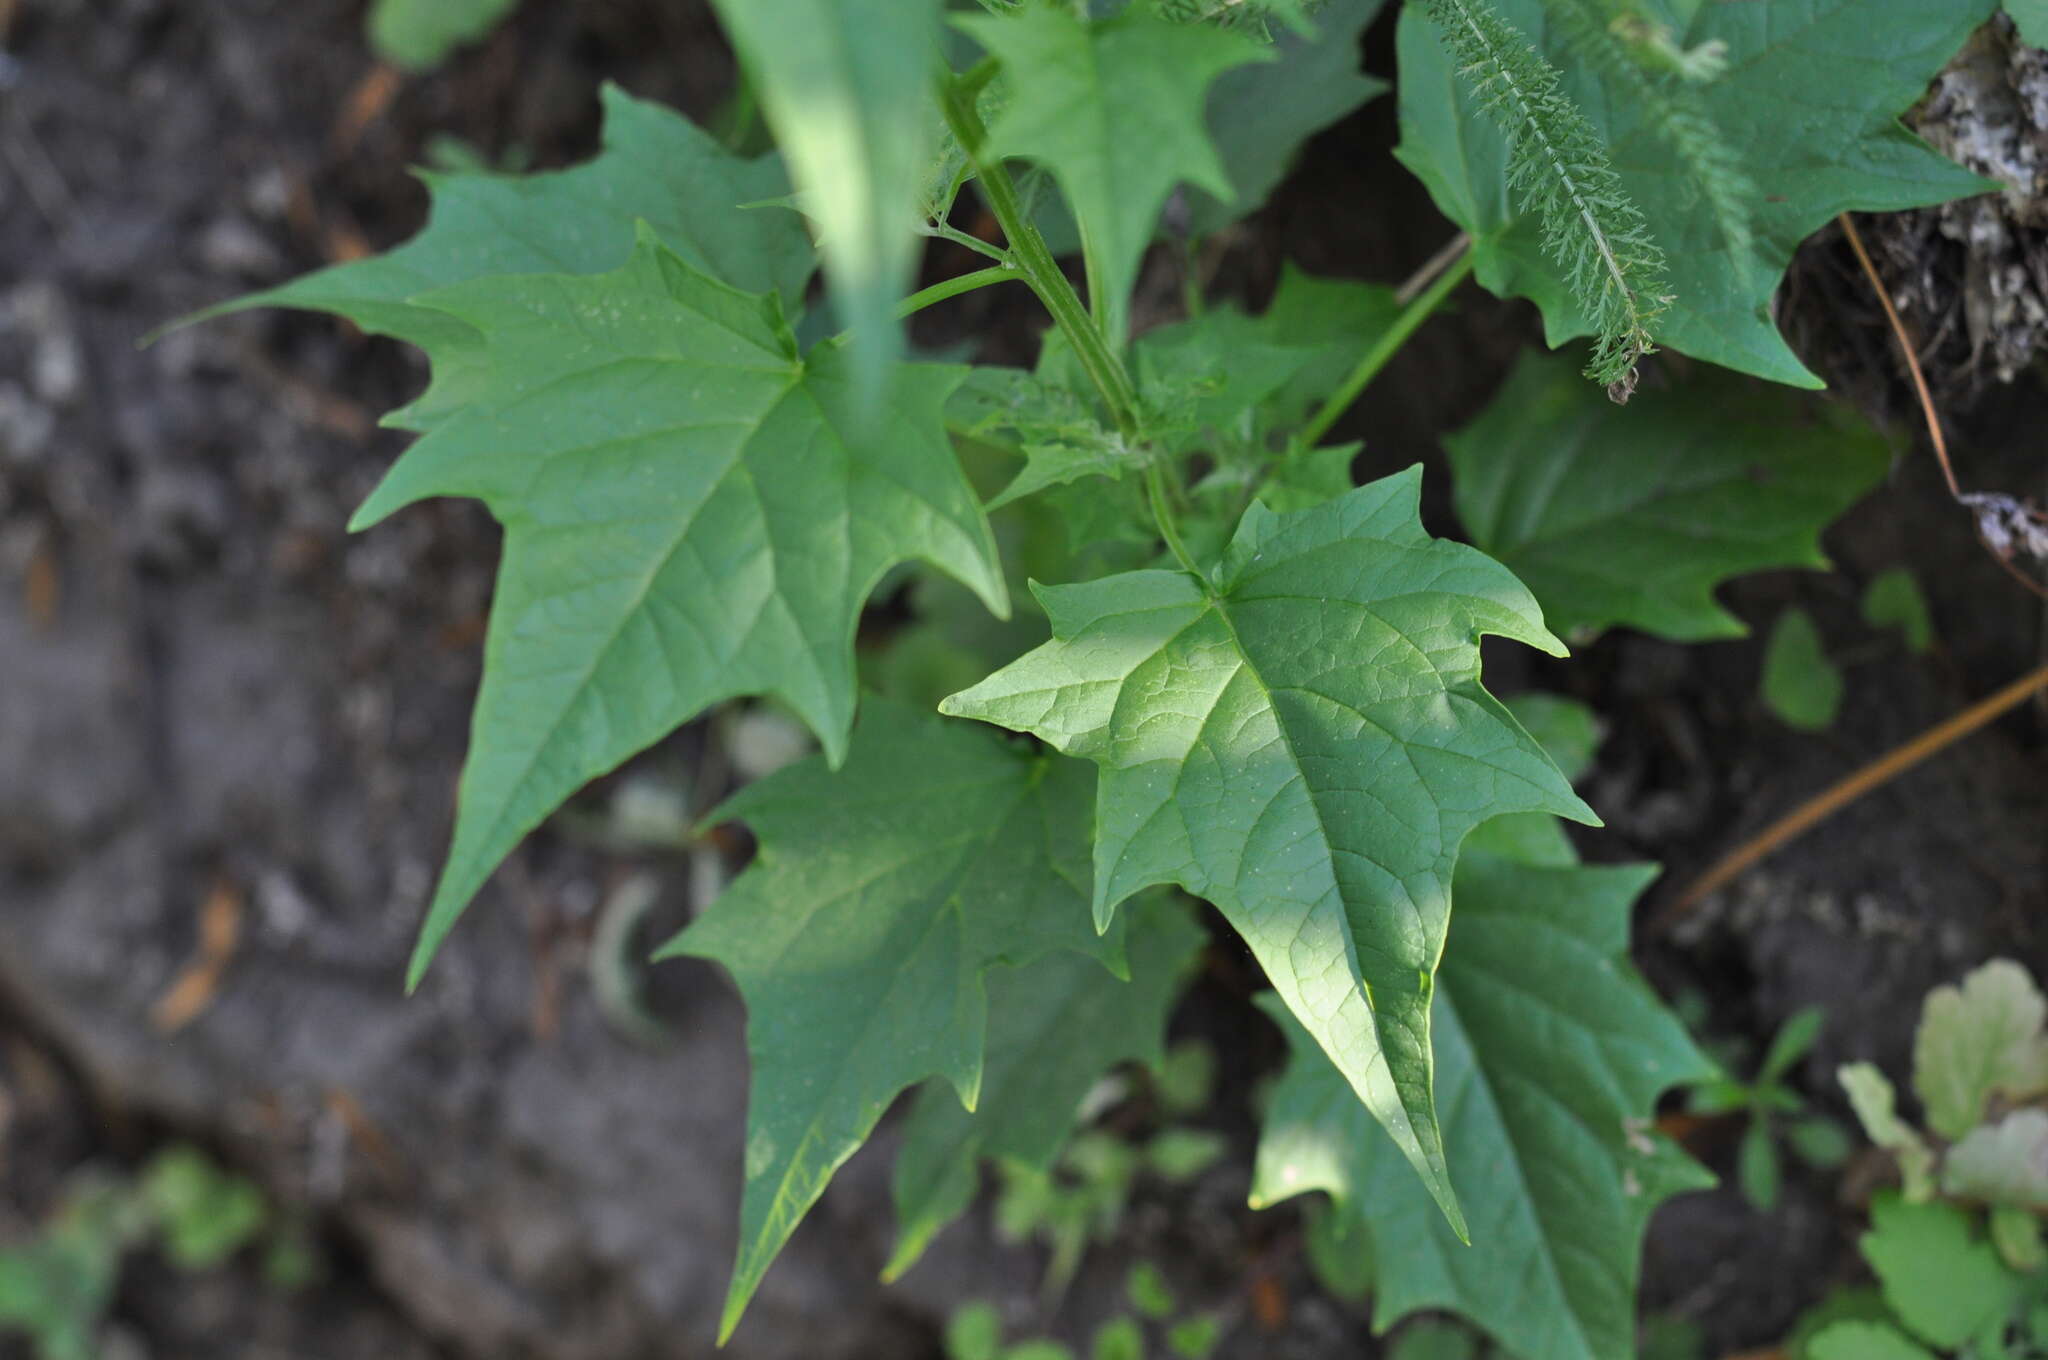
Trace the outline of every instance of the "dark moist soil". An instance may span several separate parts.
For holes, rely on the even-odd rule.
[[[559,165],[592,149],[600,77],[708,118],[730,90],[729,57],[699,6],[639,0],[526,6],[507,32],[379,104],[355,3],[28,0],[0,7],[0,672],[0,1242],[23,1238],[83,1166],[134,1167],[170,1138],[198,1140],[309,1222],[325,1269],[303,1292],[281,1293],[250,1258],[197,1278],[141,1253],[122,1277],[109,1355],[259,1357],[676,1357],[708,1354],[736,1216],[745,1079],[739,1004],[716,969],[684,964],[657,973],[651,1000],[672,1037],[639,1047],[599,1010],[584,962],[599,906],[629,871],[653,873],[670,919],[690,901],[689,867],[545,833],[513,857],[414,999],[395,986],[448,827],[497,535],[476,506],[437,501],[354,539],[341,526],[401,446],[372,422],[422,381],[416,359],[317,317],[233,317],[137,350],[136,337],[192,308],[409,235],[425,201],[405,170],[448,134],[499,160]],[[1979,550],[1916,439],[1902,435],[1893,477],[1828,536],[1838,573],[1763,573],[1725,592],[1736,613],[1759,627],[1796,601],[1851,664],[1844,716],[1826,735],[1794,736],[1760,709],[1754,641],[1680,648],[1617,632],[1560,666],[1508,647],[1488,650],[1494,688],[1551,687],[1594,703],[1612,733],[1583,788],[1609,827],[1582,840],[1589,857],[1665,862],[1650,908],[1802,797],[2037,663],[2043,612]],[[1830,1073],[1852,1058],[1902,1068],[1919,995],[1995,953],[2047,972],[2048,841],[2039,709],[2027,708],[1854,806],[1637,951],[1659,987],[1704,998],[1713,1036],[1757,1046],[1799,1006],[1827,1006],[1829,1026],[1798,1082],[1820,1108],[1843,1113]],[[977,1213],[893,1290],[873,1283],[888,1248],[888,1136],[850,1164],[775,1270],[729,1354],[740,1359],[935,1356],[937,1323],[963,1298],[994,1297],[1022,1331],[1040,1328],[1037,1255],[998,1244]],[[1115,1307],[1125,1262],[1153,1256],[1189,1301],[1226,1317],[1231,1357],[1373,1355],[1364,1316],[1313,1289],[1294,1213],[1243,1210],[1253,1123],[1240,1097],[1213,1112],[1236,1155],[1187,1190],[1144,1189],[1117,1242],[1093,1256],[1056,1329],[1074,1335]],[[1856,1278],[1857,1178],[1794,1170],[1777,1211],[1759,1215],[1729,1189],[1677,1200],[1655,1219],[1646,1253],[1645,1306],[1700,1323],[1715,1354],[1771,1342],[1831,1284]],[[1219,286],[1256,303],[1291,258],[1312,271],[1394,281],[1432,254],[1450,230],[1392,159],[1393,109],[1384,99],[1318,141],[1271,205],[1229,239]],[[1404,351],[1355,420],[1363,477],[1426,461],[1433,529],[1452,530],[1438,435],[1477,412],[1535,329],[1529,310],[1467,292]],[[1809,360],[1885,419],[1905,411],[1892,352],[1838,238],[1823,234],[1802,257],[1787,306]],[[1957,459],[1970,485],[2040,496],[2044,396],[2035,379],[1985,384],[1980,365],[1944,384]],[[1279,1037],[1245,1004],[1254,979],[1241,950],[1221,936],[1175,1027],[1217,1046],[1227,1092],[1244,1092],[1281,1061]],[[1919,659],[1857,620],[1861,583],[1904,563],[1931,594],[1941,648]],[[928,342],[974,338],[990,358],[1024,359],[1036,322],[997,289],[968,296],[920,324]],[[161,1005],[192,967],[206,919],[236,934],[198,1015],[170,1033]],[[636,767],[649,777],[695,779],[715,754],[693,727]],[[1920,279],[1931,329],[1967,282],[1967,254]],[[1709,1128],[1695,1149],[1725,1175],[1733,1137]],[[1387,24],[1369,36],[1368,65],[1391,73]]]

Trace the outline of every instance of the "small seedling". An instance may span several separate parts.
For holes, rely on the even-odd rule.
[[[1818,1040],[1826,1017],[1818,1007],[1805,1008],[1788,1018],[1772,1039],[1753,1082],[1745,1083],[1724,1075],[1694,1088],[1687,1103],[1692,1113],[1703,1116],[1746,1115],[1747,1121],[1738,1150],[1737,1181],[1745,1198],[1761,1212],[1776,1206],[1783,1180],[1779,1138],[1806,1164],[1825,1171],[1843,1163],[1851,1148],[1849,1135],[1839,1122],[1824,1114],[1809,1112],[1807,1102],[1784,1080]]]

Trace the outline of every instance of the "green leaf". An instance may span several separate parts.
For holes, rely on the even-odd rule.
[[[2037,1211],[2008,1204],[1994,1204],[1990,1209],[1987,1222],[1990,1237],[2001,1258],[2013,1270],[2023,1273],[2037,1272],[2048,1266],[2048,1228]],[[2048,1338],[2037,1330],[2036,1342]]]
[[[1821,385],[1787,348],[1770,314],[1770,301],[1798,243],[1842,211],[1892,211],[1984,192],[1989,185],[1926,147],[1897,121],[1975,28],[1991,15],[1995,0],[1761,0],[1680,6],[1672,37],[1684,49],[1725,42],[1727,72],[1696,89],[1707,118],[1737,154],[1735,169],[1766,191],[1753,206],[1751,241],[1740,253],[1731,248],[1712,209],[1644,106],[1610,76],[1577,60],[1547,18],[1544,0],[1492,0],[1498,10],[1568,74],[1564,89],[1604,136],[1622,187],[1645,214],[1649,235],[1666,254],[1673,303],[1654,329],[1659,343],[1727,367],[1803,387]],[[1539,221],[1518,209],[1509,189],[1503,137],[1479,111],[1424,14],[1410,6],[1399,30],[1401,159],[1422,178],[1442,211],[1472,236],[1476,276],[1492,292],[1530,297],[1542,309],[1552,345],[1589,332],[1580,309],[1539,244]]]
[[[381,57],[409,70],[422,71],[437,66],[453,49],[484,37],[514,8],[517,0],[377,0],[368,19],[369,38]]]
[[[1849,1321],[1835,1324],[1818,1333],[1808,1342],[1805,1352],[1806,1360],[1938,1360],[1933,1354],[1887,1323]]]
[[[1174,1044],[1156,1067],[1153,1084],[1155,1094],[1162,1108],[1171,1115],[1186,1116],[1200,1112],[1208,1106],[1213,1097],[1216,1077],[1216,1059],[1214,1050],[1205,1040],[1187,1039]]]
[[[2012,17],[2022,41],[2030,46],[2038,48],[2048,47],[2048,0],[2004,0],[2003,8]]]
[[[1902,632],[1908,648],[1917,653],[1925,653],[1933,646],[1934,632],[1928,604],[1911,571],[1901,566],[1881,573],[1869,583],[1862,600],[1863,619],[1874,628],[1898,627]]]
[[[1417,520],[1420,468],[1370,484],[1316,509],[1279,516],[1254,503],[1210,581],[1171,571],[1141,571],[1076,586],[1037,587],[1055,638],[941,708],[1037,735],[1062,751],[1099,762],[1094,901],[1098,924],[1141,887],[1172,882],[1217,905],[1257,955],[1269,978],[1401,1147],[1461,1232],[1432,1102],[1428,1011],[1449,911],[1451,866],[1468,831],[1491,815],[1529,809],[1594,820],[1538,746],[1479,684],[1479,635],[1493,633],[1561,654],[1527,592],[1502,568],[1464,545],[1430,539]]]
[[[264,1228],[270,1214],[261,1190],[248,1178],[227,1173],[196,1147],[177,1145],[156,1156],[142,1174],[140,1192],[163,1233],[167,1255],[181,1269],[203,1271],[219,1265],[251,1242]]]
[[[743,694],[775,694],[813,729],[834,761],[843,754],[855,704],[853,632],[865,596],[896,562],[923,558],[974,587],[993,610],[1007,602],[990,530],[945,437],[942,411],[960,370],[912,365],[893,386],[887,438],[867,437],[862,396],[842,347],[827,342],[802,359],[772,300],[739,293],[706,277],[647,237],[627,267],[609,275],[484,279],[420,299],[487,338],[490,380],[468,407],[415,443],[356,516],[357,528],[430,495],[478,496],[505,526],[504,548],[453,841],[412,965],[414,983],[474,892],[514,844],[577,789],[716,701]]]
[[[1311,1190],[1326,1190],[1344,1221],[1337,1236],[1377,1250],[1375,1327],[1385,1328],[1417,1309],[1446,1308],[1461,1313],[1528,1360],[1604,1360],[1633,1353],[1636,1323],[1635,1281],[1643,1227],[1660,1199],[1707,1182],[1704,1173],[1667,1142],[1645,1131],[1662,1090],[1710,1073],[1710,1064],[1625,962],[1630,905],[1655,871],[1642,866],[1537,868],[1468,853],[1458,866],[1455,913],[1436,1002],[1438,1087],[1453,1178],[1478,1215],[1471,1247],[1460,1246],[1409,1175],[1386,1136],[1368,1122],[1332,1066],[1279,1006],[1266,1006],[1288,1033],[1293,1058],[1269,1104],[1258,1153],[1252,1201],[1256,1207]]]
[[[1921,1339],[1943,1349],[1955,1348],[2007,1313],[2018,1299],[2019,1281],[2002,1263],[1992,1245],[1974,1231],[1968,1212],[1944,1203],[1910,1204],[1887,1192],[1872,1199],[1872,1230],[1861,1237],[1861,1251],[1879,1278],[1887,1301],[1901,1320]]]
[[[1090,24],[1063,7],[1035,5],[1002,15],[970,15],[956,21],[1000,61],[1011,98],[990,129],[989,155],[1037,160],[1054,173],[1081,226],[1097,316],[1114,342],[1123,341],[1123,318],[1141,257],[1172,187],[1182,181],[1227,200],[1235,194],[1203,119],[1205,95],[1218,76],[1234,67],[1272,59],[1271,51],[1243,35],[1214,27],[1177,25],[1136,4],[1115,19]]]
[[[716,815],[747,820],[761,843],[758,860],[713,906],[660,953],[711,958],[728,967],[747,1002],[752,1065],[740,1250],[720,1334],[728,1337],[768,1266],[834,1172],[862,1143],[898,1092],[928,1077],[944,1077],[971,1109],[982,1091],[987,1010],[982,974],[998,965],[1021,967],[1055,950],[1073,950],[1121,969],[1122,939],[1095,935],[1086,912],[1089,769],[1080,763],[1020,750],[982,731],[869,698],[842,770],[812,758],[744,789]]]
[[[1153,1137],[1145,1147],[1145,1162],[1153,1174],[1170,1183],[1185,1183],[1194,1179],[1223,1159],[1229,1152],[1229,1142],[1221,1135],[1208,1130],[1185,1128],[1168,1128]]]
[[[1604,732],[1599,717],[1589,705],[1573,699],[1545,692],[1530,692],[1511,697],[1505,702],[1517,720],[1540,744],[1569,780],[1577,781],[1589,771]]]
[[[1216,1317],[1204,1315],[1181,1320],[1170,1326],[1167,1332],[1168,1349],[1172,1354],[1185,1360],[1204,1360],[1213,1354],[1221,1338],[1222,1329],[1220,1321]]]
[[[1933,1195],[1933,1153],[1917,1131],[1896,1115],[1894,1087],[1874,1065],[1859,1062],[1838,1069],[1838,1078],[1867,1136],[1874,1144],[1893,1153],[1901,1168],[1904,1196],[1912,1202],[1922,1202]]]
[[[1107,1321],[1096,1330],[1091,1340],[1090,1360],[1145,1360],[1142,1328],[1136,1320],[1127,1316],[1120,1316]]]
[[[1116,480],[1139,465],[1128,440],[1102,420],[1093,402],[1067,384],[1058,370],[1060,349],[1052,344],[1039,372],[996,366],[977,366],[949,406],[948,419],[956,433],[983,440],[1007,431],[1023,451],[1027,463],[1000,492],[987,502],[991,511],[1050,487],[1098,475]]]
[[[1763,658],[1761,693],[1768,708],[1787,725],[1806,731],[1823,731],[1835,721],[1843,694],[1843,682],[1840,672],[1828,658],[1814,622],[1805,611],[1795,606],[1784,609],[1773,626]]]
[[[2028,1108],[2013,1111],[1994,1124],[1978,1125],[1951,1147],[1943,1161],[1941,1179],[1944,1193],[1971,1201],[2048,1211],[2048,1111]]]
[[[1126,1296],[1132,1307],[1145,1316],[1157,1320],[1168,1318],[1177,1308],[1178,1302],[1170,1286],[1157,1266],[1152,1262],[1140,1260],[1131,1267],[1126,1282]]]
[[[979,1102],[970,1114],[951,1091],[935,1082],[922,1089],[904,1131],[893,1180],[899,1240],[883,1277],[894,1280],[918,1260],[933,1237],[968,1207],[976,1187],[982,1158],[1048,1171],[1072,1129],[1081,1103],[1104,1072],[1121,1061],[1162,1062],[1165,1019],[1204,936],[1183,907],[1162,894],[1141,904],[1132,915],[1127,941],[1130,981],[1120,981],[1092,960],[1061,951],[1024,966],[992,972],[987,981],[989,1023]]]
[[[919,198],[929,164],[931,83],[938,68],[941,0],[714,0],[715,7],[742,61],[804,200],[805,212],[818,220],[828,277],[841,319],[861,341],[851,352],[855,390],[871,400],[901,341],[893,309],[909,287],[918,254]]]
[[[1400,1330],[1387,1349],[1388,1360],[1480,1360],[1481,1339],[1468,1328],[1447,1320],[1425,1319]]]
[[[1959,1139],[1983,1120],[1988,1103],[1996,1094],[2020,1101],[2048,1090],[2048,1037],[2042,1032],[2048,1004],[2023,966],[1998,958],[1969,973],[1960,986],[1937,987],[1925,998],[1914,1050],[1914,1086],[1925,1108],[1928,1126],[1947,1139]]]
[[[1600,736],[1598,721],[1590,708],[1570,700],[1542,693],[1528,693],[1505,700],[1507,709],[1538,742],[1568,780],[1577,780],[1589,766]],[[1523,812],[1494,817],[1482,823],[1468,838],[1463,852],[1490,854],[1528,864],[1554,867],[1576,865],[1579,857],[1560,819],[1543,812]]]
[[[984,1301],[972,1301],[954,1310],[947,1323],[944,1338],[947,1360],[995,1360],[1000,1351],[1002,1327],[1000,1315],[994,1306]]]
[[[284,286],[214,307],[196,319],[257,307],[280,306],[337,313],[370,332],[422,347],[434,362],[434,383],[421,399],[386,420],[414,430],[429,428],[469,402],[488,381],[484,338],[461,318],[417,301],[424,293],[487,276],[551,273],[594,274],[621,268],[634,253],[637,221],[648,223],[662,242],[696,268],[746,292],[777,292],[792,309],[801,301],[814,254],[800,222],[790,214],[735,212],[736,205],[786,192],[787,180],[778,158],[738,159],[682,116],[608,85],[603,88],[604,144],[599,158],[567,171],[516,177],[476,172],[422,175],[434,198],[428,226],[409,242],[383,255],[326,268]]]
[[[1782,1166],[1769,1123],[1762,1116],[1754,1116],[1746,1126],[1738,1147],[1737,1166],[1737,1181],[1743,1197],[1759,1212],[1768,1213],[1776,1207],[1782,1184]]]
[[[1259,208],[1286,174],[1298,148],[1316,132],[1335,123],[1389,87],[1385,81],[1360,72],[1359,40],[1383,7],[1383,0],[1335,0],[1316,9],[1314,33],[1282,33],[1273,44],[1276,60],[1230,71],[1218,78],[1207,99],[1208,124],[1231,188],[1228,202],[1198,190],[1190,203],[1190,228],[1197,235],[1210,235]]]
[[[1818,1169],[1831,1170],[1842,1166],[1856,1150],[1850,1133],[1845,1125],[1826,1115],[1813,1115],[1791,1121],[1785,1128],[1786,1143],[1805,1164]]]
[[[1826,1009],[1816,1004],[1797,1010],[1782,1023],[1773,1037],[1759,1068],[1758,1081],[1759,1086],[1778,1083],[1801,1060],[1809,1053],[1822,1034],[1826,1021]]]
[[[1552,627],[1568,636],[1622,624],[1682,642],[1742,635],[1743,626],[1712,599],[1713,588],[1731,576],[1772,567],[1827,565],[1816,541],[1820,530],[1878,482],[1889,464],[1889,452],[1877,433],[1795,395],[1711,372],[1619,408],[1579,378],[1573,365],[1557,356],[1525,356],[1487,412],[1446,441],[1454,471],[1457,512],[1478,546],[1515,572],[1537,596]]]

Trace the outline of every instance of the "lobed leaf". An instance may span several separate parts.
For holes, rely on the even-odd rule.
[[[1034,5],[1001,15],[971,15],[955,21],[1000,61],[1010,98],[990,129],[990,156],[1037,159],[1055,175],[1082,228],[1096,317],[1115,343],[1123,341],[1123,317],[1139,263],[1171,188],[1183,181],[1226,200],[1235,193],[1203,120],[1204,100],[1211,84],[1228,69],[1271,59],[1272,52],[1246,36],[1210,26],[1176,24],[1137,4],[1115,19],[1089,23],[1063,7]]]
[[[1711,1181],[1672,1144],[1646,1131],[1663,1089],[1709,1075],[1714,1069],[1625,961],[1629,907],[1655,871],[1647,867],[1532,866],[1469,851],[1457,866],[1454,917],[1435,1004],[1438,1093],[1453,1181],[1474,1215],[1469,1248],[1453,1237],[1382,1131],[1370,1125],[1328,1058],[1278,1006],[1267,1007],[1288,1033],[1292,1058],[1267,1108],[1254,1179],[1255,1207],[1319,1189],[1334,1201],[1325,1248],[1374,1262],[1375,1327],[1383,1330],[1418,1309],[1445,1308],[1461,1313],[1526,1360],[1604,1360],[1634,1354],[1637,1260],[1647,1218],[1663,1198]]]
[[[645,222],[666,246],[694,267],[743,291],[778,294],[791,309],[799,303],[813,268],[813,251],[799,221],[789,214],[736,212],[737,205],[787,192],[787,178],[778,157],[737,158],[684,117],[606,84],[601,93],[604,112],[603,150],[595,160],[566,171],[520,176],[473,172],[422,174],[434,199],[427,226],[411,240],[386,254],[324,268],[289,284],[214,307],[194,320],[257,307],[288,307],[336,313],[368,331],[419,346],[434,362],[434,383],[423,397],[385,422],[416,430],[428,428],[468,404],[487,381],[484,339],[472,324],[417,299],[438,289],[489,276],[600,273],[621,268],[634,253],[637,223]]]
[[[1054,953],[1022,967],[997,970],[988,977],[989,1026],[980,1098],[969,1112],[951,1092],[932,1082],[921,1091],[905,1128],[893,1182],[899,1236],[884,1278],[894,1279],[916,1263],[934,1236],[972,1203],[982,1159],[996,1160],[1049,1172],[1091,1088],[1118,1062],[1140,1061],[1156,1067],[1164,1060],[1164,1023],[1204,936],[1183,906],[1161,893],[1140,902],[1131,915],[1126,942],[1130,980],[1117,980],[1098,964],[1073,953]]]
[[[2005,1316],[2018,1299],[2021,1282],[2002,1262],[1991,1244],[1977,1233],[1966,1210],[1942,1203],[1909,1204],[1890,1192],[1882,1192],[1871,1201],[1872,1228],[1860,1240],[1861,1251],[1880,1280],[1887,1304],[1918,1338],[1943,1349],[1955,1348]]]
[[[1651,399],[1617,408],[1583,383],[1563,358],[1530,354],[1520,362],[1494,402],[1479,418],[1445,441],[1452,465],[1458,514],[1476,543],[1528,583],[1553,627],[1570,635],[1623,624],[1680,642],[1741,635],[1743,626],[1712,599],[1713,588],[1731,576],[1770,567],[1827,565],[1817,543],[1819,531],[1878,482],[1890,460],[1876,432],[1786,394],[1719,374],[1704,373]]]
[[[983,1092],[988,1005],[982,976],[995,966],[1025,967],[1058,949],[1088,955],[1087,967],[1124,969],[1122,931],[1101,938],[1090,928],[1087,806],[1092,774],[1084,764],[1020,749],[979,730],[870,697],[843,769],[810,759],[743,790],[714,815],[746,820],[760,841],[759,858],[712,907],[659,953],[715,959],[731,972],[748,1005],[752,1065],[740,1246],[720,1336],[729,1336],[768,1267],[838,1167],[860,1146],[897,1094],[927,1077],[944,1077],[971,1110]]]
[[[1702,115],[1737,156],[1729,171],[1756,186],[1746,249],[1730,243],[1718,209],[1686,161],[1673,155],[1655,111],[1600,69],[1571,62],[1565,37],[1548,21],[1546,0],[1487,0],[1567,74],[1562,92],[1585,114],[1606,144],[1621,189],[1642,211],[1648,235],[1663,250],[1674,305],[1657,318],[1657,342],[1720,365],[1798,386],[1820,386],[1779,335],[1769,306],[1798,243],[1843,211],[1892,211],[1942,202],[1994,187],[1932,151],[1898,122],[1973,30],[1993,13],[1996,0],[1755,0],[1681,7],[1672,40],[1687,51],[1725,43],[1726,72],[1696,88]],[[1541,308],[1552,345],[1596,330],[1539,243],[1543,224],[1510,194],[1508,146],[1465,88],[1422,12],[1411,5],[1399,31],[1401,158],[1423,180],[1441,210],[1472,237],[1476,277],[1495,294],[1527,296]]]
[[[469,405],[418,440],[356,515],[357,528],[428,496],[477,496],[505,526],[505,543],[452,845],[413,962],[414,983],[477,888],[516,842],[574,791],[716,701],[741,694],[775,694],[815,731],[834,762],[843,757],[855,702],[853,631],[866,596],[896,562],[922,558],[971,586],[999,613],[1007,600],[991,531],[946,439],[942,412],[961,370],[910,365],[890,390],[887,436],[870,435],[865,396],[842,346],[827,342],[801,358],[773,300],[738,292],[698,272],[647,234],[627,267],[606,275],[490,278],[415,300],[484,337],[488,378]]]
[[[941,707],[1032,734],[1103,767],[1097,802],[1094,902],[1098,924],[1110,922],[1118,903],[1148,885],[1172,882],[1216,904],[1252,948],[1275,987],[1405,1153],[1460,1231],[1431,1093],[1430,1002],[1449,911],[1451,867],[1468,830],[1502,811],[1539,810],[1594,821],[1541,749],[1479,684],[1479,635],[1492,632],[1560,653],[1529,594],[1502,567],[1463,545],[1429,539],[1418,522],[1419,468],[1355,490],[1319,508],[1279,516],[1254,503],[1211,580],[1165,570],[1133,572],[1077,586],[1035,588],[1053,623],[1054,639]]]
[[[2048,1091],[2048,1002],[2025,969],[2011,960],[1997,959],[1983,965],[1965,977],[1960,986],[1935,987],[1925,999],[1914,1048],[1914,1087],[1924,1106],[1928,1126],[1947,1139],[1961,1138],[1982,1121],[1994,1096],[2020,1101]]]

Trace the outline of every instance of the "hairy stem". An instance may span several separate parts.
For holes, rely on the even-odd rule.
[[[1420,325],[1432,315],[1455,288],[1471,274],[1474,266],[1469,247],[1405,308],[1390,327],[1368,349],[1337,389],[1323,404],[1296,436],[1295,447],[1304,450],[1316,446]]]

